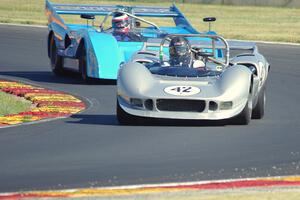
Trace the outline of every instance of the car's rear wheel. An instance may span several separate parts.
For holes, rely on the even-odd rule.
[[[266,97],[265,87],[263,87],[260,92],[259,94],[258,101],[254,109],[253,108],[252,117],[254,119],[262,119],[264,116],[265,111]]]
[[[65,72],[63,68],[64,61],[63,57],[58,55],[57,52],[57,47],[53,35],[50,40],[50,57],[51,67],[52,71],[54,74],[59,76],[64,75],[64,71]]]
[[[81,75],[82,80],[86,83],[90,83],[92,78],[88,77],[87,72],[87,53],[85,48],[83,44],[83,46],[81,52],[81,54],[79,58],[79,71]]]

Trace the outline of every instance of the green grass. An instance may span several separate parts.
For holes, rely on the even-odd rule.
[[[300,9],[292,8],[259,7],[239,6],[206,5],[200,4],[181,4],[177,4],[192,24],[195,27],[199,30],[207,30],[207,24],[202,23],[202,18],[208,16],[215,16],[218,20],[213,25],[213,29],[226,38],[273,41],[292,42],[300,43]],[[44,13],[44,0],[0,0],[0,22],[8,23],[37,24],[46,25],[47,22]],[[167,6],[171,3],[153,3],[145,2],[141,3],[135,2],[131,2],[92,0],[53,0],[53,2],[68,3],[104,4],[126,4],[135,5],[139,4],[148,5],[163,5]],[[155,19],[154,22],[158,24],[169,25],[168,21]],[[79,21],[78,16],[76,19],[67,17],[68,21],[71,20],[72,22]],[[99,24],[99,19],[95,24]]]
[[[12,95],[10,95],[0,91],[0,116],[4,116],[10,114],[15,114],[26,111],[30,110],[32,104],[30,103],[32,102],[27,101]]]

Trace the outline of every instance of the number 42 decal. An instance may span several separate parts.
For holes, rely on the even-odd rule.
[[[191,92],[192,87],[190,86],[180,86],[170,89],[179,93],[187,93]]]
[[[200,89],[196,87],[192,86],[169,86],[171,87],[167,87],[163,90],[167,93],[172,95],[181,96],[187,96],[194,95],[200,92]]]

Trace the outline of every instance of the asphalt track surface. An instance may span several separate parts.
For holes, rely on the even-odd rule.
[[[134,184],[177,182],[263,176],[292,175],[300,174],[300,65],[300,46],[259,44],[259,48],[271,63],[271,68],[267,88],[267,99],[266,114],[264,120],[252,120],[248,126],[229,125],[225,126],[195,125],[185,125],[171,124],[148,126],[119,126],[115,115],[116,93],[116,86],[112,83],[97,83],[93,85],[84,85],[78,75],[72,74],[66,77],[56,77],[51,73],[46,52],[46,40],[47,30],[42,28],[20,27],[1,25],[0,30],[0,78],[8,78],[12,80],[18,80],[48,88],[59,90],[74,94],[81,98],[88,103],[88,109],[82,113],[63,119],[40,123],[0,129],[0,192],[7,192],[38,189],[59,189],[98,186],[110,186]]]

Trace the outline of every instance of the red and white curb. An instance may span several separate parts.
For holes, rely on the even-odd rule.
[[[50,120],[48,119],[67,117],[73,114],[79,113],[86,108],[85,103],[80,100],[72,95],[63,92],[52,90],[42,88],[14,81],[0,80],[0,91],[24,98],[32,102],[33,105],[36,105],[30,110],[15,114],[0,116],[0,127],[6,127],[14,125],[22,124],[26,122],[34,122],[40,120]]]
[[[283,177],[253,178],[243,179],[220,180],[216,181],[206,181],[196,182],[176,183],[160,184],[138,185],[114,187],[90,188],[86,188],[65,190],[47,191],[34,191],[15,193],[4,193],[0,194],[0,200],[28,199],[31,198],[64,198],[87,197],[108,196],[131,195],[144,194],[166,192],[194,191],[209,190],[219,190],[249,188],[269,188],[277,186],[278,187],[300,187],[300,176],[285,176]]]

